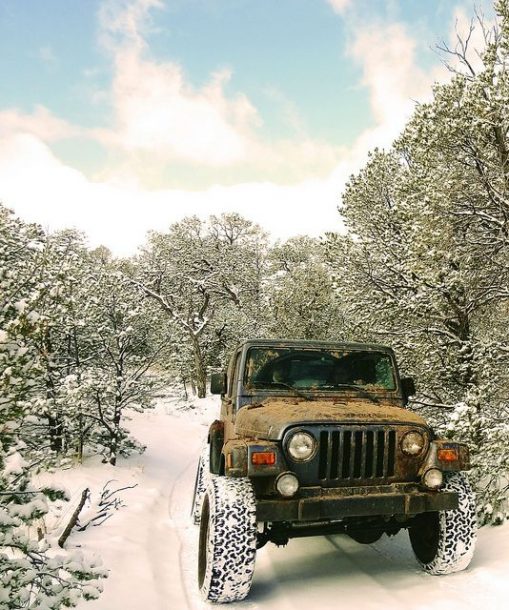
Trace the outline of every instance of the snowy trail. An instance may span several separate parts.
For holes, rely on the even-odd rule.
[[[106,481],[114,476],[122,484],[138,483],[138,487],[127,491],[124,497],[127,505],[102,526],[72,537],[73,543],[98,550],[111,573],[100,600],[80,604],[79,610],[210,610],[213,606],[200,600],[196,585],[197,527],[191,524],[189,513],[197,460],[207,428],[205,424],[216,416],[216,406],[209,401],[209,411],[175,415],[158,412],[135,415],[131,427],[136,437],[149,446],[144,456],[125,461],[116,469],[94,466],[64,472],[75,493],[85,485]],[[444,577],[434,577],[420,572],[412,554],[405,531],[390,539],[385,537],[374,545],[359,545],[343,535],[293,540],[284,549],[268,545],[259,551],[251,595],[244,602],[225,605],[229,610],[293,610],[318,607],[323,610],[353,607],[368,610],[386,608],[406,610],[504,610],[509,606],[509,526],[481,529],[475,558],[467,571]]]
[[[191,418],[190,425],[185,418],[171,417],[161,412],[150,412],[142,415],[134,414],[131,424],[137,438],[149,447],[143,455],[120,461],[117,467],[93,464],[59,473],[59,482],[68,488],[74,499],[85,486],[99,491],[107,480],[115,479],[115,487],[137,484],[136,488],[127,490],[121,494],[126,506],[118,511],[103,525],[72,536],[70,543],[99,551],[106,567],[111,570],[109,578],[104,583],[104,592],[98,601],[83,603],[79,607],[91,610],[187,610],[192,608],[182,578],[184,545],[181,530],[190,526],[189,519],[190,498],[194,482],[195,456],[199,451],[206,429]],[[181,488],[182,481],[186,486],[185,490]],[[191,490],[186,489],[190,480]]]

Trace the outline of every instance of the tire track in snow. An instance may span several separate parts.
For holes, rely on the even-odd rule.
[[[168,500],[168,512],[171,520],[175,525],[175,531],[179,540],[178,555],[179,568],[181,576],[182,589],[185,597],[186,607],[190,610],[192,607],[188,587],[185,576],[184,543],[184,538],[182,535],[182,530],[179,521],[182,521],[182,510],[180,510],[178,515],[175,513],[174,498],[177,485],[186,480],[186,474],[188,473],[195,462],[193,457],[180,472],[174,480],[171,489]],[[186,506],[182,502],[181,507]]]
[[[173,484],[172,472],[178,467],[181,454],[178,444],[172,441],[173,432],[170,426],[166,425],[167,420],[157,413],[146,419],[151,422],[151,427],[156,424],[157,434],[152,433],[152,440],[146,453],[143,481],[146,495],[150,494],[154,496],[145,508],[145,545],[140,551],[150,570],[152,585],[157,597],[157,605],[153,610],[173,610],[183,608],[182,602],[185,598],[178,574],[173,568],[173,549],[177,540],[178,528],[171,523],[167,509],[167,499],[172,492]],[[143,438],[142,430],[138,430],[139,436]],[[167,451],[168,446],[174,450]]]
[[[167,414],[155,413],[147,416],[139,422],[138,437],[143,440],[145,433],[150,441],[145,457],[145,490],[155,495],[146,507],[145,520],[145,545],[140,549],[152,575],[152,586],[156,593],[158,601],[153,610],[190,610],[189,596],[183,581],[180,557],[182,553],[182,538],[180,530],[183,525],[178,509],[178,490],[180,482],[185,479],[185,473],[192,467],[194,442],[188,440],[196,437],[197,424],[186,422]]]
[[[303,607],[298,600],[296,601],[292,588],[287,587],[284,582],[278,577],[279,569],[279,559],[278,554],[286,551],[269,543],[257,552],[257,557],[253,585],[249,599],[253,602],[253,608],[257,608],[262,607],[268,610],[272,608],[278,610],[292,610]],[[316,603],[313,607],[320,607],[320,603]]]

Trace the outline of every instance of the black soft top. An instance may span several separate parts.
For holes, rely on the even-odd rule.
[[[301,340],[275,339],[248,339],[241,343],[238,349],[243,348],[247,348],[255,346],[264,347],[279,347],[286,348],[297,347],[310,348],[308,347],[331,349],[361,350],[366,351],[379,351],[393,353],[392,348],[384,345],[373,343],[347,342],[337,341]]]

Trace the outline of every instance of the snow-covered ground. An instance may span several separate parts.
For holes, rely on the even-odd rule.
[[[103,525],[72,534],[68,544],[99,553],[110,572],[100,600],[81,603],[79,610],[210,610],[211,605],[201,601],[196,587],[197,527],[192,525],[189,517],[197,458],[209,423],[217,416],[218,404],[214,398],[195,402],[196,409],[182,411],[163,401],[155,411],[134,415],[130,426],[134,435],[149,447],[144,454],[121,461],[117,467],[105,466],[93,460],[81,467],[59,472],[57,480],[71,491],[73,501],[58,519],[58,525],[65,525],[84,488],[90,487],[94,499],[108,480],[115,479],[114,487],[137,485],[121,493],[125,506],[117,510]],[[359,545],[345,536],[322,537],[292,540],[284,549],[269,544],[258,552],[254,581],[250,595],[244,602],[227,605],[230,610],[291,610],[313,608],[324,610],[343,608],[421,610],[501,610],[509,607],[509,525],[480,530],[476,553],[468,571],[441,577],[430,576],[420,571],[413,557],[406,533],[368,545]],[[82,514],[85,521],[87,507]]]

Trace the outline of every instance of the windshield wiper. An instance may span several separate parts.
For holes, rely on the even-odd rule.
[[[312,399],[307,395],[291,385],[283,382],[273,381],[267,382],[254,382],[254,385],[260,387],[272,387],[270,386],[283,387],[289,389],[299,396],[308,401]]]
[[[364,396],[376,403],[380,402],[378,398],[367,391],[363,388],[354,384],[350,384],[340,383],[341,384],[336,384],[324,386],[321,386],[321,388],[333,388],[331,389],[340,388],[344,388],[353,389],[357,391]]]

